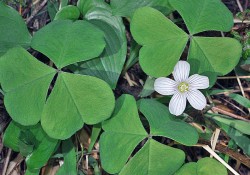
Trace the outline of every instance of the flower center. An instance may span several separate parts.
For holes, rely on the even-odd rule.
[[[181,82],[178,86],[178,88],[179,92],[183,93],[188,91],[189,90],[189,86],[188,83],[184,82]]]

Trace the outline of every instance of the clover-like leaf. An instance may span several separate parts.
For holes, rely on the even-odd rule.
[[[166,14],[170,13],[172,9],[168,1],[170,0],[136,0],[138,1],[130,0],[112,0],[111,3],[111,7],[114,15],[119,16],[128,17],[132,17],[134,12],[139,8],[146,6],[149,6],[157,9]]]
[[[57,146],[58,142],[58,140],[50,138],[46,134],[42,129],[41,125],[39,124],[32,126],[25,127],[18,124],[12,121],[7,128],[4,134],[4,145],[9,147],[15,151],[21,152],[21,153],[28,148],[30,149],[27,155],[22,155],[27,157],[26,158],[25,160],[27,165],[28,170],[32,172],[37,171],[43,166],[44,166],[54,151]]]
[[[75,6],[71,5],[67,5],[69,6],[66,6],[60,9],[56,14],[54,20],[68,20],[66,19],[72,20],[76,20],[80,17],[80,13],[79,9]]]
[[[0,29],[1,33],[0,38],[0,56],[7,52],[8,50],[9,49],[17,46],[21,46],[25,48],[27,48],[30,46],[31,36],[24,21],[17,11],[10,7],[6,5],[1,0],[0,5],[0,13],[1,11],[0,20]]]
[[[194,0],[190,1],[182,0],[169,0],[169,2],[174,9],[178,11],[184,20],[191,35],[205,31],[213,30],[222,31],[226,31],[224,32],[230,31],[233,26],[233,16],[232,14],[226,6],[219,0]]]
[[[143,46],[140,51],[139,62],[143,70],[149,75],[156,77],[167,76],[172,72],[174,67],[178,61],[186,45],[188,40],[188,36],[183,30],[176,26],[173,22],[166,18],[163,14],[156,10],[152,8],[148,7],[144,7],[139,9],[135,12],[131,22],[131,31],[134,38],[139,44]]]
[[[198,141],[199,136],[195,128],[188,124],[184,122],[176,120],[174,122],[173,117],[169,112],[168,108],[162,104],[152,99],[143,99],[139,101],[138,102],[138,108],[147,119],[149,123],[150,127],[150,134],[154,136],[163,136],[174,140],[182,144],[190,146],[196,144]]]
[[[220,163],[214,159],[208,157],[206,158],[200,159],[197,163],[197,175],[211,175],[209,174],[218,175],[227,175],[228,173],[227,174],[227,169]]]
[[[207,157],[208,158],[203,158],[198,161],[197,163],[193,162],[188,163],[182,166],[175,174],[176,175],[212,175],[210,174],[217,175],[226,175],[228,174],[226,168],[220,163],[214,159]]]
[[[123,95],[117,100],[115,109],[112,118],[107,121],[103,123],[103,128],[105,132],[101,135],[100,142],[100,154],[103,168],[108,172],[113,174],[114,173],[118,173],[126,163],[129,157],[135,148],[138,144],[140,142],[148,135],[144,129],[139,118],[135,100],[132,96],[128,95]],[[113,148],[111,152],[110,148]],[[122,155],[121,153],[122,150]]]
[[[118,175],[140,175],[138,174],[145,175],[171,175],[179,169],[184,162],[185,158],[185,154],[182,150],[170,147],[162,144],[152,139],[151,139],[147,141],[147,142],[141,149],[128,163],[121,171]]]
[[[193,162],[189,162],[191,163],[187,163],[182,166],[174,175],[197,175],[197,163]]]
[[[170,174],[176,171],[183,163],[185,157],[182,151],[165,146],[157,142],[152,140],[152,136],[168,136],[173,139],[187,145],[191,145],[197,143],[198,135],[194,128],[180,121],[172,121],[172,117],[165,106],[154,100],[140,100],[138,104],[142,113],[149,115],[148,119],[150,127],[150,134],[147,133],[143,127],[139,117],[134,97],[127,95],[123,95],[118,98],[112,118],[103,123],[103,128],[105,132],[101,135],[100,142],[100,154],[103,168],[108,172],[113,174],[118,172],[123,168],[120,174],[141,174],[138,169],[143,169],[143,172],[151,174],[155,172],[163,172]],[[143,139],[148,139],[147,143],[143,147],[125,166],[125,164],[135,148]],[[159,153],[159,155],[166,154],[166,157],[162,158],[162,161],[166,163],[165,166],[161,166],[158,168],[154,168],[150,166]],[[170,152],[176,154],[176,159],[169,160],[169,157],[173,157]],[[141,160],[142,155],[150,158],[149,159]],[[162,114],[158,113],[154,109],[158,109]],[[186,138],[188,134],[192,135],[190,137]],[[166,124],[167,129],[163,129]],[[181,130],[181,134],[176,129]],[[173,131],[178,132],[175,135]],[[123,150],[123,154],[119,153]],[[172,124],[174,128],[170,126]],[[110,148],[114,148],[111,151]],[[174,162],[175,166],[172,165]],[[184,136],[180,135],[184,134]]]
[[[231,38],[205,37],[193,37],[190,47],[188,58],[188,60],[191,65],[191,72],[194,73],[199,73],[210,72],[214,73],[218,75],[224,75],[231,71],[238,63],[241,53],[242,48],[240,44],[237,40]]]
[[[73,22],[66,20],[59,20],[42,29],[41,33],[37,34],[37,37],[32,41],[33,47],[50,56],[58,67],[58,71],[49,67],[38,61],[22,48],[16,48],[11,50],[0,59],[0,81],[5,92],[4,98],[6,109],[14,120],[23,125],[34,125],[41,119],[42,126],[48,135],[54,138],[61,139],[66,139],[82,127],[85,122],[89,124],[96,124],[110,117],[114,107],[114,96],[112,91],[107,83],[97,78],[88,76],[76,75],[65,73],[60,70],[63,66],[73,63],[83,59],[89,59],[99,55],[105,45],[103,39],[103,34],[100,30],[95,28],[92,24],[84,21]],[[56,72],[58,77],[46,104],[45,103],[48,92],[50,92],[49,86]],[[45,37],[51,42],[45,44]],[[76,35],[75,33],[82,34],[84,37]],[[76,49],[73,49],[74,44],[77,44]],[[67,32],[73,32],[74,34],[67,34]],[[58,34],[63,34],[61,39]],[[64,45],[60,48],[60,42]],[[52,35],[57,30],[57,34]],[[81,51],[86,52],[81,55]]]
[[[102,4],[102,7],[96,7],[89,10],[85,17],[90,22],[103,31],[106,43],[106,46],[103,53],[98,58],[83,62],[76,64],[78,65],[71,66],[72,70],[77,73],[85,74],[97,77],[105,81],[114,89],[115,89],[118,80],[122,71],[126,57],[127,51],[127,43],[125,31],[125,27],[123,23],[122,18],[120,17],[113,16],[110,7],[106,4]],[[99,2],[98,4],[105,3],[103,2]]]
[[[95,124],[100,122],[110,117],[113,110],[115,101],[112,91],[107,83],[97,78],[89,76],[77,75],[62,72],[59,74],[54,88],[48,99],[42,115],[41,122],[44,129],[50,137],[56,138],[65,139],[70,137],[71,135],[82,127],[84,123],[91,124]]]
[[[45,102],[49,86],[56,72],[53,68],[51,68],[37,60],[25,50],[21,47],[17,47],[9,50],[5,55],[1,57],[0,62],[0,79],[1,85],[5,93],[4,99],[4,103],[6,108],[12,119],[19,123],[23,125],[32,125],[36,124],[40,120]]]
[[[36,50],[42,53],[52,60],[59,69],[71,64],[78,62],[87,60],[92,59],[100,55],[103,50],[105,46],[104,36],[103,32],[88,22],[80,20],[75,22],[68,20],[58,20],[52,22],[35,33],[35,34],[32,40],[31,47]]]
[[[213,38],[192,36],[192,32],[189,36],[158,11],[148,7],[144,7],[137,10],[134,14],[131,24],[131,31],[134,38],[139,44],[143,46],[140,51],[139,60],[141,66],[146,74],[156,77],[168,76],[172,71],[175,65],[180,58],[188,40],[190,37],[191,43],[188,55],[188,59],[191,65],[191,73],[201,73],[210,77],[212,83],[217,75],[224,75],[230,72],[237,64],[241,55],[241,45],[235,39],[227,38]],[[206,23],[206,20],[201,23],[194,23],[197,21],[188,23],[190,28],[199,31],[211,29],[212,22],[215,22],[214,27],[219,30],[218,26],[222,26],[221,21],[217,21],[217,18],[213,15],[213,11],[211,11],[211,6],[208,8],[201,9],[202,14],[197,14],[203,16],[204,13],[207,18],[213,18]],[[190,6],[189,2],[180,0],[172,1],[170,3],[175,3],[180,2],[177,9],[181,11],[186,8],[186,5]],[[221,11],[225,11],[225,13],[231,13],[218,1],[215,1],[222,6]],[[228,31],[230,26],[225,27],[225,26],[221,28]],[[231,20],[233,18],[228,18],[226,21]],[[186,15],[181,16],[185,19]],[[194,14],[189,11],[188,14]],[[209,4],[207,0],[205,4]],[[212,0],[214,4],[215,0]],[[192,20],[196,18],[192,18]]]

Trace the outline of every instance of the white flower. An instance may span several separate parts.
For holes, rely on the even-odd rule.
[[[195,74],[189,77],[190,67],[189,63],[185,61],[179,61],[176,65],[173,72],[173,76],[175,80],[175,81],[169,78],[161,77],[156,79],[156,80],[154,84],[154,88],[159,94],[166,95],[173,95],[173,96],[170,101],[169,108],[171,114],[178,115],[176,116],[181,115],[184,111],[186,107],[186,99],[188,100],[191,105],[192,106],[196,109],[198,110],[202,110],[206,105],[206,99],[204,95],[198,90],[196,89],[205,89],[209,87],[209,81],[208,77]]]

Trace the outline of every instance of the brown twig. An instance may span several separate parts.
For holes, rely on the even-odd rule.
[[[229,76],[225,77],[218,77],[218,79],[235,79],[238,77],[236,76]],[[238,76],[239,79],[248,79],[249,78],[250,80],[250,76]]]
[[[215,150],[217,150],[222,153],[227,155],[234,159],[239,161],[243,164],[249,168],[250,168],[250,158],[239,153],[234,151],[231,149],[230,149],[226,146],[220,143],[217,143],[216,148],[215,146]],[[209,142],[204,140],[200,140],[199,143],[205,144],[208,145],[209,143]]]
[[[4,166],[2,173],[2,175],[5,175],[6,173],[9,162],[11,153],[13,151],[10,149],[8,149],[7,157],[6,158]]]
[[[250,122],[250,121],[246,119],[243,117],[237,115],[229,112],[221,109],[217,107],[212,107],[212,110],[220,113],[231,117],[236,119],[241,120],[248,122]]]
[[[236,0],[238,6],[240,11],[243,12],[244,11],[242,6],[239,0]]]
[[[36,6],[38,7],[34,9],[34,10],[28,18],[27,17],[26,24],[27,24],[31,21],[40,10],[44,7],[48,0],[44,0],[39,6]]]
[[[227,103],[228,103],[238,110],[240,111],[245,115],[247,115],[247,113],[239,107],[231,102],[223,98],[219,97],[218,98],[226,102]],[[226,96],[228,95],[226,94],[225,94]]]
[[[10,170],[9,169],[7,173],[9,173],[6,175],[12,175],[12,174],[17,167],[18,166],[20,165],[20,162],[21,164],[24,159],[23,156],[19,153],[15,159],[15,160],[11,162],[16,162],[15,166]]]
[[[229,90],[225,92],[220,92],[216,94],[213,95],[224,95],[222,94],[227,95],[231,93],[234,93],[241,92],[241,90]],[[250,88],[245,88],[243,89],[246,93],[246,91],[250,91]]]

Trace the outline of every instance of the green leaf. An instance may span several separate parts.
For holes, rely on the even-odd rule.
[[[169,138],[178,142],[182,144],[190,146],[196,144],[198,141],[198,134],[195,128],[188,124],[184,122],[180,121],[170,121],[174,119],[173,118],[173,117],[169,112],[168,108],[162,104],[154,100],[150,99],[143,99],[138,102],[138,105],[140,110],[147,119],[149,123],[150,127],[150,134],[154,136],[163,136]]]
[[[31,36],[24,21],[17,11],[1,2],[0,3],[0,9],[1,13],[0,18],[0,30],[2,34],[0,36],[0,56],[7,52],[9,49],[18,46],[22,46],[23,48],[27,48],[30,46]]]
[[[191,163],[187,163],[182,166],[175,174],[176,175],[197,175],[197,163],[193,162],[189,162]]]
[[[186,24],[189,31],[192,35],[198,33],[211,30],[224,31],[226,32],[230,31],[233,26],[233,16],[232,14],[226,6],[219,0],[201,0],[203,1],[197,0],[188,1],[184,0],[169,0],[170,3],[172,7],[178,11],[184,20]]]
[[[0,59],[0,81],[3,89],[5,93],[4,99],[4,103],[7,110],[13,120],[23,125],[32,125],[36,124],[40,120],[45,102],[49,86],[56,72],[55,70],[45,65],[37,60],[25,50],[21,47],[17,47],[10,50]]]
[[[73,175],[77,175],[77,170],[76,172],[77,167],[76,158],[76,152],[74,146],[74,145],[71,140],[72,139],[68,139],[64,141],[62,141],[62,149],[64,161],[63,165],[60,167],[56,174],[57,175],[67,175],[65,174]]]
[[[213,119],[219,122],[221,122],[236,129],[245,134],[250,135],[250,129],[249,131],[250,125],[250,123],[245,121],[238,120],[230,118],[224,118],[216,116],[214,116]]]
[[[97,125],[93,125],[92,131],[91,135],[90,142],[88,150],[88,152],[91,152],[94,146],[94,145],[96,142],[99,136],[102,129],[101,124],[95,124]]]
[[[66,66],[77,62],[84,61],[91,59],[95,57],[99,56],[105,46],[105,42],[103,36],[103,32],[98,29],[93,25],[86,21],[80,21],[73,22],[69,20],[58,20],[52,22],[35,33],[31,44],[32,48],[42,53],[51,59],[55,64],[58,68],[62,68]]]
[[[69,6],[66,6],[62,8],[57,12],[55,17],[54,20],[65,20],[67,19],[72,20],[76,20],[80,17],[80,13],[79,9],[75,6],[71,5],[67,5]]]
[[[77,2],[77,6],[82,14],[84,15],[92,8],[96,6],[97,6],[98,2],[98,1],[102,1],[100,0],[78,0]]]
[[[231,139],[232,138],[239,147],[242,148],[243,152],[248,155],[250,156],[250,140],[249,136],[244,134],[236,129],[225,124],[220,122],[216,122],[228,135]]]
[[[125,27],[123,23],[122,18],[113,16],[110,7],[97,7],[90,10],[85,16],[86,19],[104,32],[105,42],[106,42],[106,46],[103,53],[98,58],[85,62],[79,63],[72,69],[77,73],[85,74],[97,77],[105,81],[115,90],[116,85],[121,73],[126,58],[127,48],[127,43],[125,31]]]
[[[229,93],[229,97],[231,98],[243,106],[247,108],[250,108],[250,100],[238,94],[231,93],[230,95]]]
[[[227,171],[225,167],[220,163],[214,159],[210,158],[206,157],[208,158],[203,158],[198,161],[197,163],[193,162],[188,163],[183,165],[175,174],[176,175],[212,175],[210,174],[217,175],[227,175]]]
[[[144,85],[142,90],[139,95],[141,97],[146,97],[152,94],[155,90],[154,91],[154,86],[155,78],[153,78],[149,76],[148,77]]]
[[[43,113],[41,121],[43,127],[47,134],[53,138],[64,139],[68,138],[83,126],[84,123],[91,124],[95,124],[100,122],[110,117],[114,108],[115,101],[114,96],[112,91],[107,83],[101,80],[94,77],[89,76],[77,75],[66,73],[59,73],[55,86],[48,99],[45,107]]]
[[[174,115],[170,114],[169,110],[166,106],[159,102],[153,99],[142,99],[137,102],[138,107],[140,111],[147,119],[152,129],[155,128],[163,124],[160,123],[163,122],[165,123],[170,121],[174,119]]]
[[[40,173],[40,171],[35,172],[31,172],[31,171],[27,169],[25,172],[25,175],[39,175]]]
[[[60,9],[61,9],[68,5],[68,0],[60,0]]]
[[[139,58],[139,51],[141,47],[139,44],[137,44],[133,39],[130,44],[131,44],[130,50],[129,57],[126,62],[124,67],[123,72],[125,72],[137,62],[138,62]]]
[[[236,40],[231,38],[219,38],[215,37],[211,38],[207,37],[193,37],[191,44],[189,53],[188,57],[188,61],[191,65],[191,72],[194,73],[198,73],[213,72],[217,74],[218,75],[224,75],[228,73],[233,70],[233,69],[237,64],[238,63],[241,56],[241,47],[240,43]]]
[[[34,149],[31,154],[27,156],[25,160],[26,160],[27,168],[32,171],[37,171],[43,166],[44,166],[49,159],[56,148],[58,143],[58,140],[48,137],[39,124],[39,130],[36,134],[35,132],[34,135],[36,139],[39,142],[35,142],[34,147]]]
[[[185,158],[185,153],[181,150],[164,145],[152,139],[150,139],[141,149],[128,163],[122,170],[119,174],[120,175],[133,175],[137,174],[150,175],[171,175],[179,169],[184,162]]]
[[[48,137],[44,131],[42,129],[40,124],[39,124],[32,126],[26,127],[18,124],[12,121],[6,130],[5,134],[4,135],[4,144],[9,147],[15,150],[16,151],[20,151],[22,155],[26,157],[25,161],[26,161],[28,171],[32,172],[36,172],[39,171],[42,166],[44,166],[54,151],[57,146],[58,142],[59,141]]]
[[[143,46],[140,51],[139,62],[144,72],[151,76],[156,77],[166,76],[170,74],[173,70],[181,55],[185,47],[188,40],[188,36],[183,30],[178,27],[171,21],[158,11],[152,8],[148,7],[144,7],[139,9],[135,12],[131,22],[131,31],[133,36],[137,43]]]
[[[197,175],[212,175],[210,174],[217,175],[228,175],[227,170],[223,165],[214,159],[208,157],[206,158],[200,159],[197,163]]]
[[[21,151],[19,149],[19,138],[21,130],[20,129],[17,125],[16,123],[12,122],[8,125],[8,126],[4,133],[3,140],[3,144],[8,147],[12,149],[13,151],[17,152]]]
[[[168,1],[170,0],[136,0],[138,1],[130,0],[111,0],[111,6],[114,15],[126,17],[132,17],[134,13],[137,9],[142,7],[149,6],[155,8],[159,10],[165,14],[169,14],[170,13],[172,9]]]
[[[57,12],[58,12],[59,8],[59,4],[57,0],[49,0],[47,3],[47,8],[49,16],[51,20],[52,21],[53,21],[55,17]]]
[[[135,148],[148,134],[143,127],[139,117],[134,97],[127,95],[121,95],[116,102],[116,106],[112,118],[104,122],[102,126],[105,132],[101,135],[100,140],[100,154],[102,163],[102,167],[108,172],[112,174],[117,173],[120,171],[127,161],[129,157]],[[109,150],[112,148],[112,151]],[[121,153],[122,150],[122,155]]]

